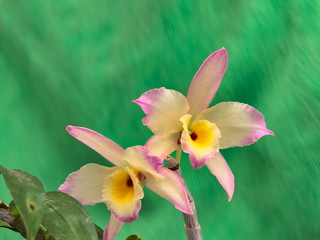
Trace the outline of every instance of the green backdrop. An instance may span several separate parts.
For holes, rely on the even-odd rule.
[[[23,169],[37,176],[44,182],[46,190],[55,190],[62,184],[69,173],[90,162],[112,166],[99,155],[70,136],[64,129],[68,124],[91,128],[109,137],[125,148],[133,145],[144,144],[151,135],[150,131],[140,123],[144,115],[139,107],[131,101],[150,89],[164,86],[186,94],[190,81],[203,60],[212,52],[225,46],[230,58],[228,68],[213,104],[223,101],[237,101],[249,104],[260,110],[265,116],[268,128],[275,132],[275,136],[266,136],[252,146],[222,150],[235,176],[236,186],[233,200],[228,204],[226,194],[206,168],[193,170],[185,154],[182,160],[183,174],[196,202],[204,239],[245,240],[296,240],[320,240],[320,126],[320,69],[320,3],[316,0],[256,1],[252,0],[198,1],[166,0],[153,1],[145,0],[128,1],[102,0],[1,0],[0,5],[0,132],[0,163],[9,168]],[[131,234],[138,234],[145,240],[171,239],[176,240],[185,239],[181,214],[168,202],[147,189],[138,221],[124,225],[116,239],[122,239]],[[93,219],[100,227],[104,228],[110,216],[104,204],[88,207]],[[23,239],[17,234],[0,228],[0,239]],[[9,202],[11,198],[0,179],[0,199]]]

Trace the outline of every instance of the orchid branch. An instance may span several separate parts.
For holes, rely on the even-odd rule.
[[[21,236],[27,239],[27,235],[25,227],[23,222],[20,216],[14,216],[10,213],[9,208],[9,206],[0,200],[0,220],[1,220],[6,224],[0,227],[4,227],[21,234]],[[38,233],[36,237],[36,240],[54,240],[54,238],[48,234],[47,230],[40,226]]]
[[[202,240],[202,237],[201,228],[198,221],[198,217],[197,216],[195,203],[187,187],[188,186],[185,186],[190,204],[193,212],[193,214],[191,215],[183,213],[183,216],[185,224],[185,230],[188,240]],[[168,168],[176,173],[182,178],[181,171],[179,164],[175,159],[169,156],[166,158],[167,162],[167,166]]]

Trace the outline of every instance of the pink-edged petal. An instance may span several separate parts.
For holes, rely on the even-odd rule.
[[[125,150],[124,155],[124,160],[132,167],[143,173],[148,173],[153,175],[158,178],[163,178],[162,174],[159,173],[158,170],[162,165],[163,167],[163,160],[156,156],[151,156],[149,153],[149,149],[143,146],[136,146],[134,147],[130,147]]]
[[[216,176],[217,179],[226,192],[228,197],[228,201],[231,201],[234,191],[234,177],[232,172],[225,160],[221,154],[222,153],[219,153],[213,158],[208,161],[207,166],[211,173]]]
[[[91,163],[81,167],[79,171],[74,172],[69,175],[64,183],[60,186],[58,190],[67,194],[78,200],[81,204],[86,205],[93,205],[100,202],[103,202],[102,195],[103,187],[106,177],[114,172],[118,168],[116,167],[109,168],[96,164]]]
[[[157,135],[161,135],[162,136],[171,134],[180,131],[182,126],[180,120],[179,122],[180,117],[187,113],[189,109],[189,105],[185,97],[180,93],[176,91],[167,89],[163,87],[162,88],[150,90],[141,95],[139,99],[132,101],[136,103],[142,108],[147,117],[143,118],[143,124],[149,127],[150,130]]]
[[[174,150],[179,148],[178,144],[179,136],[180,138],[180,133],[176,133],[166,136],[161,136],[153,135],[147,142],[145,146],[149,149],[149,154],[153,156],[157,156],[161,159],[163,159],[167,156],[171,154]]]
[[[209,109],[205,110],[201,113],[199,118],[208,120],[216,124],[219,129],[221,133],[221,138],[219,141],[219,149],[227,148],[237,146],[242,146],[249,145],[253,143],[265,135],[274,135],[274,133],[266,128],[266,124],[263,115],[259,111],[252,107],[246,104],[235,102],[222,102]]]
[[[226,50],[223,48],[217,51],[216,51],[209,56],[203,63],[195,75],[190,85],[187,96],[190,105],[190,109],[189,113],[194,116],[197,116],[201,111],[209,106],[217,91],[220,85],[222,78],[227,67],[228,58]]]
[[[122,166],[123,164],[123,158],[122,160],[124,149],[122,148],[117,144],[113,141],[98,133],[89,129],[81,127],[69,126],[67,126],[67,130],[71,135],[91,148],[97,152],[112,163],[118,166]]]
[[[219,144],[220,132],[216,125],[206,120],[202,120],[194,122],[190,124],[191,115],[187,114],[180,119],[183,124],[183,129],[180,140],[181,144],[181,148],[184,152],[189,153],[190,157],[190,162],[194,168],[199,168],[203,166],[212,158],[218,153],[219,149]]]
[[[161,168],[162,173],[165,177],[164,179],[160,180],[155,179],[152,175],[146,175],[146,186],[151,190],[169,201],[179,210],[187,214],[192,214],[192,211],[187,194],[184,181],[179,175],[172,171],[166,168]]]
[[[108,224],[104,231],[103,236],[103,240],[113,240],[118,232],[119,232],[123,225],[123,222],[118,221],[115,216],[111,213],[110,219]]]
[[[112,175],[107,176],[104,183],[102,196],[103,200],[106,204],[109,210],[114,214],[118,221],[125,222],[132,222],[138,218],[138,213],[141,208],[141,200],[144,195],[142,187],[140,181],[137,176],[138,172],[128,167],[115,171]]]

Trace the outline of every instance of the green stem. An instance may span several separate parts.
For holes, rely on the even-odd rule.
[[[175,159],[178,164],[180,163],[181,155],[181,149],[177,149],[179,150],[176,150],[176,155]]]

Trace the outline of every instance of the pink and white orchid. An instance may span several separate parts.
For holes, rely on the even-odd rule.
[[[109,223],[104,232],[104,240],[112,240],[121,228],[124,222],[130,222],[138,218],[138,213],[141,207],[141,200],[144,196],[143,187],[144,183],[150,189],[164,198],[170,201],[179,210],[188,214],[192,214],[184,183],[182,179],[177,174],[170,170],[162,167],[163,161],[158,157],[150,155],[148,148],[141,146],[137,146],[124,149],[111,140],[89,129],[80,127],[68,126],[67,130],[71,135],[97,152],[116,166],[111,168],[92,163],[85,165],[77,171],[69,175],[66,181],[59,187],[59,191],[69,194],[84,205],[93,205],[97,203],[104,202],[112,213],[110,219]]]
[[[191,83],[186,97],[174,90],[169,90],[165,88],[153,89],[146,92],[139,98],[133,101],[139,105],[147,116],[143,118],[143,124],[147,126],[155,135],[150,139],[146,145],[154,155],[163,157],[176,150],[181,150],[189,154],[191,163],[194,168],[199,168],[206,165],[209,169],[216,177],[227,193],[229,202],[231,200],[234,190],[234,177],[227,163],[219,151],[221,149],[237,146],[243,146],[252,144],[264,135],[274,135],[272,131],[268,130],[263,116],[258,110],[246,104],[235,102],[223,102],[207,109],[215,95],[218,89],[227,66],[227,52],[223,47],[209,56],[204,62],[194,77]]]

